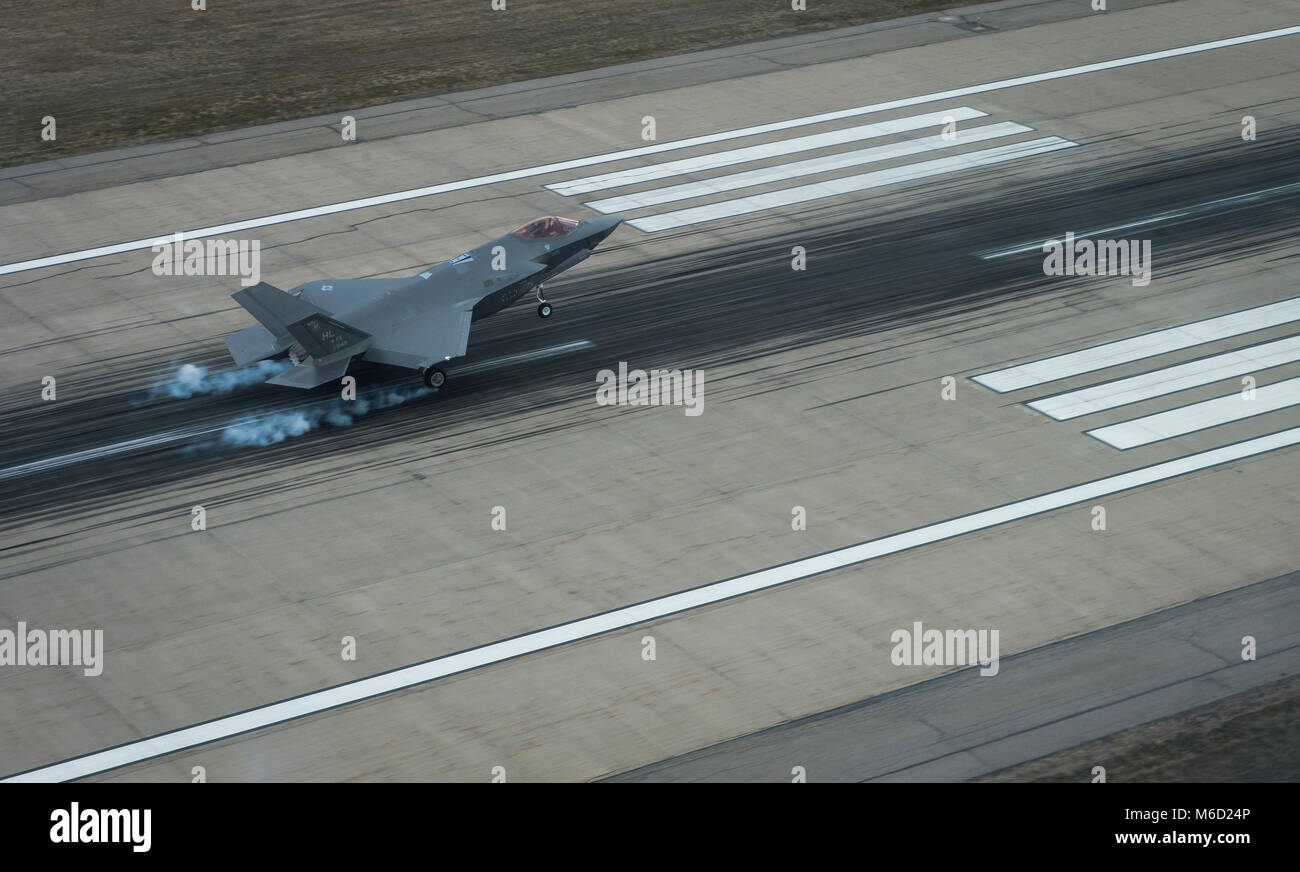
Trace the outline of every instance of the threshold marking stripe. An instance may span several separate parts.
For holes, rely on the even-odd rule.
[[[637,157],[895,109],[1071,77],[1300,34],[1300,26],[1291,26],[1050,71],[781,121],[522,169],[227,223],[182,232],[182,239],[204,238],[407,200],[430,195],[541,175]],[[0,275],[68,263],[145,248],[172,241],[172,233],[164,232],[152,237],[0,265]]]
[[[968,107],[959,108],[890,120],[791,139],[785,139],[737,149],[715,152],[695,157],[547,185],[547,189],[566,196],[625,186],[689,173],[706,171],[732,165],[916,130],[929,127],[941,128],[948,116],[957,121],[986,117],[987,113]]]
[[[404,689],[442,678],[634,626],[907,550],[1050,512],[1061,508],[1300,444],[1300,431],[1298,427],[1070,487],[688,590],[518,636],[224,717],[16,774],[5,781],[62,781],[78,779]]]
[[[957,140],[945,139],[942,134],[769,167],[617,197],[584,203],[589,207],[604,213],[620,213],[679,200],[699,197],[887,160],[946,149],[1006,136],[1032,132],[1032,128],[1012,122],[1004,122],[961,131]]]
[[[654,232],[802,203],[1009,161],[1072,147],[1076,144],[1057,136],[1038,139],[917,163],[724,201],[716,203],[632,219],[625,222],[645,232]]]
[[[1300,320],[1300,297],[1297,297],[1192,323],[1143,334],[1134,337],[974,376],[972,380],[996,392],[1003,393],[1058,380],[1202,344]]]
[[[1099,385],[1026,403],[1030,408],[1059,421],[1113,408],[1294,362],[1300,360],[1300,335],[1213,356]]]
[[[1109,426],[1086,431],[1089,435],[1122,450],[1147,444],[1282,409],[1300,404],[1300,377],[1257,388],[1254,399],[1246,399],[1240,392]]]

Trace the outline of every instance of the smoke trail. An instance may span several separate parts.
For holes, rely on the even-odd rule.
[[[435,390],[422,386],[414,388],[391,388],[376,390],[350,401],[336,399],[288,412],[278,412],[239,420],[226,427],[219,438],[223,444],[239,447],[272,445],[303,434],[323,424],[338,427],[349,427],[356,418],[371,411],[389,408],[417,398],[433,394]]]
[[[150,391],[151,397],[168,396],[182,399],[201,394],[221,394],[264,381],[290,368],[292,364],[287,361],[274,361],[264,360],[253,366],[241,369],[209,373],[208,368],[192,364],[183,364],[169,378],[154,385]]]

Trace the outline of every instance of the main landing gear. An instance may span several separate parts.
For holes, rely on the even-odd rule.
[[[553,311],[552,307],[546,300],[542,292],[544,287],[539,284],[536,289],[536,297],[540,305],[537,307],[537,313],[539,317],[545,319],[550,317]]]
[[[446,381],[446,375],[444,371],[436,367],[430,367],[422,371],[422,378],[425,385],[430,388],[434,389],[438,389],[442,388]]]

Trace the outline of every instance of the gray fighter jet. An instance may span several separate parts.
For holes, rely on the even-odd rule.
[[[612,217],[578,220],[549,216],[539,218],[508,234],[409,278],[324,280],[309,282],[286,292],[263,282],[235,293],[232,297],[261,323],[227,336],[225,342],[236,364],[242,367],[261,360],[287,356],[294,366],[267,381],[272,384],[308,389],[342,378],[354,358],[420,370],[428,387],[441,388],[447,376],[440,365],[465,354],[471,323],[499,311],[529,293],[536,293],[539,317],[548,318],[553,309],[542,293],[542,283],[580,262],[622,222]]]

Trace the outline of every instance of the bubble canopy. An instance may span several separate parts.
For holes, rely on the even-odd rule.
[[[533,220],[512,232],[516,237],[526,240],[558,237],[566,235],[577,227],[579,222],[575,220],[556,216],[544,216]]]

